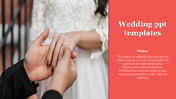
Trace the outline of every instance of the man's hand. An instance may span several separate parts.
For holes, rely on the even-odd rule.
[[[49,34],[49,28],[46,28],[44,32],[35,40],[33,41],[29,47],[25,56],[24,63],[24,67],[28,76],[31,81],[36,81],[43,80],[51,76],[52,75],[51,68],[51,67],[46,66],[46,56],[48,51],[49,45],[43,45],[41,44],[45,41]]]
[[[56,67],[53,75],[49,82],[48,82],[47,86],[47,90],[54,90],[58,91],[63,97],[64,92],[71,86],[76,79],[77,78],[77,74],[75,66],[72,59],[70,58],[71,56],[71,49],[68,47],[64,46],[63,49],[63,56],[61,60],[59,60]]]
[[[24,67],[28,76],[31,81],[38,81],[43,80],[49,78],[53,74],[51,70],[52,66],[47,66],[47,57],[46,57],[48,52],[49,46],[50,45],[43,45],[41,44],[45,41],[49,34],[49,28],[46,28],[44,32],[35,40],[33,41],[29,47],[27,52],[25,56],[24,63],[23,62],[24,66]],[[75,62],[76,52],[72,52],[71,56],[73,61]]]

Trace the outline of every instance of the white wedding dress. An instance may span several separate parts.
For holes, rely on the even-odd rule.
[[[108,15],[105,19],[99,14],[95,15],[94,13],[96,9],[97,5],[96,5],[94,0],[34,0],[32,15],[32,24],[30,29],[29,40],[29,44],[35,39],[44,31],[46,27],[49,27],[50,31],[49,37],[47,39],[44,43],[45,44],[50,44],[52,40],[53,35],[56,33],[63,33],[75,31],[88,31],[96,28],[96,32],[100,35],[100,39],[102,42],[102,49],[94,51],[86,50],[77,47],[74,49],[77,53],[76,61],[75,64],[77,71],[78,76],[77,79],[72,86],[72,87],[67,90],[64,94],[64,99],[108,99],[108,67],[106,66],[104,61],[102,57],[103,52],[107,50],[108,48]],[[38,95],[39,99],[45,91],[47,82],[47,80],[40,82],[40,87]]]

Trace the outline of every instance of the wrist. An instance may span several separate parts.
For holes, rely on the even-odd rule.
[[[76,43],[76,46],[79,46],[80,38],[79,32],[74,32],[74,36],[73,36]]]
[[[27,66],[26,60],[24,59],[23,61],[23,65],[27,75],[30,81],[33,81],[31,77],[28,69]]]
[[[58,81],[53,78],[52,77],[51,81],[48,82],[47,87],[47,91],[52,90],[54,90],[60,93],[62,97],[63,95],[66,90],[65,86],[64,88],[65,84],[62,79],[62,77],[59,77],[59,81]],[[49,84],[49,82],[50,82],[50,83]]]
[[[56,89],[55,90],[60,93],[63,98],[64,91],[65,93],[65,88],[62,86],[64,85],[58,82],[57,86],[59,87]]]

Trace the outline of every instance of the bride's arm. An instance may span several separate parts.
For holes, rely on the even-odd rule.
[[[90,50],[97,49],[101,49],[102,43],[100,39],[100,35],[98,33],[97,34],[95,29],[94,28],[93,30],[87,31],[81,31],[66,33],[65,33],[61,35],[66,35],[66,36],[75,40],[76,44],[76,46],[81,48]]]
[[[92,59],[96,59],[100,57],[98,56],[101,56],[108,48],[108,16],[104,17],[106,18],[100,18],[100,22],[98,26],[94,29],[89,31],[82,31],[67,33],[66,34],[69,38],[73,38],[76,42],[76,46],[77,46],[84,49],[93,50],[90,57]],[[108,4],[106,10],[108,13]]]
[[[66,33],[62,35],[65,35],[70,38],[74,39],[76,43],[76,47],[77,46],[84,49],[93,50],[91,55],[90,57],[91,59],[95,59],[102,55],[104,51],[105,52],[108,48],[108,16],[105,18],[101,19],[101,23],[96,27],[97,28],[89,31],[81,31]]]

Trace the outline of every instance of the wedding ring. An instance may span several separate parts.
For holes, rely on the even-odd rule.
[[[63,42],[62,46],[66,45],[64,44]]]

